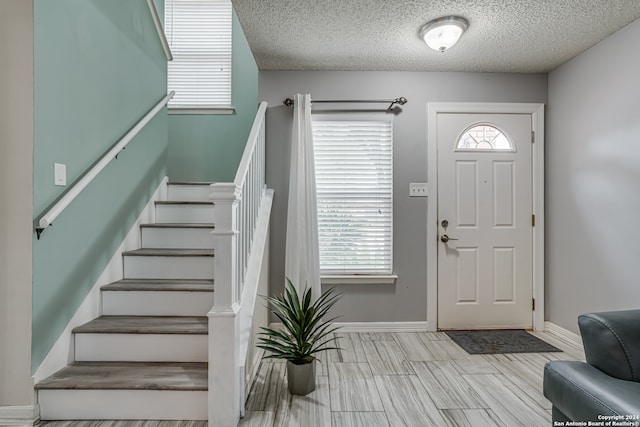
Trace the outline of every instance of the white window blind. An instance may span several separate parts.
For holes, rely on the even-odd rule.
[[[384,121],[313,121],[313,131],[316,174],[321,275],[373,274],[386,275],[392,273],[392,123]]]
[[[231,106],[232,27],[232,8],[230,0],[165,0],[165,26],[168,40],[174,59],[168,63],[168,89],[177,92],[169,104],[169,108],[210,109]]]

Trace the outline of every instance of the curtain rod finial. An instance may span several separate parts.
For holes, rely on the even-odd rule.
[[[291,107],[294,103],[293,99],[289,98],[286,98],[283,102],[284,105],[288,107]]]

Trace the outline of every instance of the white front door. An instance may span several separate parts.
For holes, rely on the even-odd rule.
[[[532,228],[532,114],[474,114],[441,113],[437,114],[438,221],[438,329],[532,328],[532,277],[533,273]]]

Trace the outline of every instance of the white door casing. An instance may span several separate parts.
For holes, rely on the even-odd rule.
[[[438,329],[469,329],[532,328],[532,235],[531,114],[474,114],[440,113],[437,118],[438,162],[438,217],[440,242],[438,247]],[[470,147],[458,146],[460,140],[471,128],[474,135]],[[501,147],[492,147],[489,140],[502,142]]]
[[[531,295],[536,301],[533,316],[533,330],[544,330],[544,124],[543,120],[544,108],[542,104],[446,103],[430,103],[428,107],[428,148],[429,186],[427,237],[427,320],[429,330],[456,328],[531,327]],[[497,159],[488,159],[493,155],[485,152],[473,154],[454,151],[457,138],[470,124],[499,122],[503,118],[483,116],[479,114],[508,114],[504,118],[508,122],[519,115],[524,115],[514,130],[510,130],[508,124],[494,123],[508,134],[521,132],[518,138],[528,143],[526,153],[530,154],[530,159],[522,160],[520,142],[514,154],[498,153]],[[469,309],[466,314],[452,312],[441,317],[438,312],[438,297],[448,298],[438,292],[438,268],[453,269],[466,263],[462,277],[454,274],[453,299],[460,308]],[[499,196],[495,203],[491,194],[508,193],[514,178],[519,186],[523,169],[511,161],[527,162],[528,175],[531,180],[527,190],[511,192],[511,198]],[[454,136],[449,134],[450,150],[443,156],[439,155],[438,138],[452,123],[440,122],[447,115],[457,122]],[[510,324],[496,322],[496,310],[490,309],[483,320],[474,309],[481,306],[481,299],[485,303],[492,301],[489,306],[507,310],[502,316],[513,316]],[[523,262],[524,254],[516,245],[517,241],[507,241],[516,227],[508,225],[511,213],[518,226],[529,225],[520,231],[519,244],[528,245],[530,262]],[[528,267],[528,292],[507,286],[515,273],[514,283],[522,280]],[[438,171],[438,161],[459,162],[457,167],[452,166],[447,179]],[[475,207],[470,209],[472,202],[467,199],[459,206],[452,207],[450,200],[458,200],[465,195],[476,197]],[[456,183],[463,184],[459,180],[476,181],[476,187],[462,186],[458,196],[454,196]],[[455,214],[449,218],[450,225],[445,231],[440,224],[439,211],[450,215]],[[479,238],[487,240],[488,250],[475,249]],[[438,238],[443,234],[460,239],[443,244]],[[490,227],[483,231],[479,228],[481,216]],[[510,212],[505,207],[511,202],[520,207]],[[535,228],[531,226],[531,214],[536,217]],[[531,143],[531,128],[535,134],[535,143]],[[478,266],[470,275],[468,266]],[[530,243],[523,242],[528,232]],[[487,289],[480,288],[481,278]],[[501,178],[492,182],[495,173]],[[518,302],[512,301],[518,293]],[[526,313],[518,318],[516,313]],[[471,224],[476,220],[478,228]],[[529,210],[526,215],[521,210]]]

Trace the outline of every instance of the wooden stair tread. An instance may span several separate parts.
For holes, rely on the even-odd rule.
[[[101,291],[154,291],[177,292],[181,291],[196,292],[213,292],[214,288],[214,280],[182,279],[124,279],[101,287]]]
[[[36,389],[44,390],[49,389],[59,389],[94,390],[98,389],[111,390],[121,389],[142,390],[169,390],[192,391],[206,391],[208,387],[208,370],[207,363],[126,362],[77,362],[62,369],[51,376],[35,385]]]
[[[215,225],[212,223],[153,223],[151,224],[141,224],[140,227],[143,228],[183,228],[187,229],[192,228],[205,228],[214,229]]]
[[[168,185],[185,186],[209,186],[215,182],[197,182],[199,181],[191,182],[186,182],[178,181],[176,182],[169,182]]]
[[[208,332],[208,318],[205,316],[102,316],[73,329],[73,333],[91,333],[120,334],[173,334],[206,335]]]
[[[164,248],[144,248],[123,252],[123,255],[132,256],[166,256],[179,257],[194,256],[213,257],[214,253],[213,249],[186,249]]]
[[[158,201],[154,202],[156,206],[157,205],[198,205],[213,206],[215,203],[212,201],[177,201],[173,200],[173,201],[169,200],[171,201]]]

